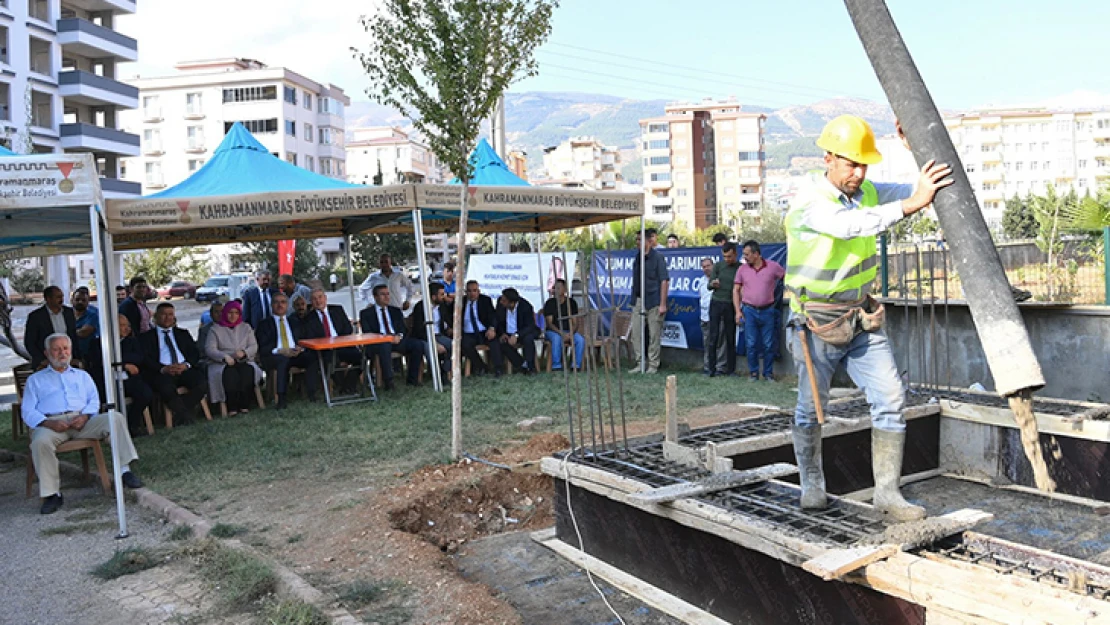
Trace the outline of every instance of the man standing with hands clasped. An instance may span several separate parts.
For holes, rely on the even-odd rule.
[[[639,251],[633,263],[633,276],[632,297],[634,302],[631,344],[634,350],[636,360],[640,361],[646,348],[646,373],[652,374],[657,373],[661,358],[661,334],[664,320],[668,310],[667,301],[670,280],[666,262],[661,253],[656,250],[657,240],[657,230],[648,227],[645,231],[646,240],[642,241],[638,233],[636,238]],[[641,262],[644,268],[644,284],[641,284]],[[629,373],[638,373],[642,370],[638,365]],[[645,329],[648,335],[647,341],[643,340]]]
[[[787,252],[786,289],[791,293],[790,348],[797,366],[799,395],[792,432],[802,491],[799,505],[808,510],[828,505],[821,457],[822,431],[816,416],[816,404],[826,405],[832,373],[842,360],[854,382],[865,390],[872,415],[872,464],[875,486],[872,502],[875,509],[897,523],[925,518],[925,510],[904,500],[899,489],[905,440],[904,391],[888,341],[882,329],[884,308],[868,294],[877,274],[876,236],[901,220],[929,206],[938,190],[952,183],[950,167],[930,160],[923,166],[916,186],[865,181],[868,166],[882,161],[870,126],[862,119],[848,114],[828,122],[816,144],[825,151],[825,174],[813,176],[793,200],[786,218]]]
[[[759,243],[752,239],[743,244],[744,263],[737,267],[734,278],[733,301],[736,324],[743,324],[746,350],[750,379],[759,380],[761,353],[763,360],[763,375],[766,380],[773,380],[773,367],[775,338],[775,287],[785,274],[784,268],[775,261],[763,259]]]

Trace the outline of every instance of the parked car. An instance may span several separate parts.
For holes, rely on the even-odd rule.
[[[158,295],[160,299],[169,299],[179,297],[189,299],[196,297],[197,286],[188,281],[180,280],[170,282],[168,286],[158,289]]]

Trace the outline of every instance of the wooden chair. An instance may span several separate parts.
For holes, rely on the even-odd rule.
[[[149,406],[144,409],[143,415],[146,429],[148,435],[154,435],[154,428]],[[128,396],[125,400],[125,404],[129,406],[133,403],[133,399]],[[102,405],[101,412],[106,411]]]
[[[199,405],[207,421],[212,421],[212,415],[208,403],[207,393],[200,400]],[[173,415],[171,410],[163,404],[162,409],[165,421],[166,429],[173,429]],[[177,387],[177,395],[187,395],[190,391],[185,387]],[[157,393],[154,400],[159,401]]]
[[[615,340],[619,342],[620,338],[617,334],[605,335],[601,334],[600,323],[600,313],[597,311],[589,311],[586,316],[585,325],[583,336],[585,340],[586,349],[593,350],[604,360],[606,368],[611,368],[613,363],[610,357],[611,346]],[[619,367],[619,358],[617,365]]]
[[[20,364],[12,369],[16,388],[17,400],[11,407],[12,425],[12,439],[17,440],[27,431],[26,424],[23,422],[21,412],[21,404],[25,387],[30,376],[34,372],[29,364]]]
[[[88,482],[90,478],[90,471],[88,455],[89,449],[93,452],[103,492],[106,496],[112,492],[111,477],[107,470],[104,456],[101,446],[101,441],[96,439],[73,439],[60,444],[56,449],[56,454],[79,451],[81,455],[84,481]],[[36,475],[32,458],[29,453],[26,462],[26,498],[32,497],[34,483]]]
[[[620,355],[622,345],[629,359],[634,359],[632,348],[631,339],[631,334],[633,319],[633,313],[630,311],[614,311],[612,321],[612,327],[610,335],[614,339],[612,347],[614,352],[616,366],[620,366],[621,359]]]
[[[275,405],[278,399],[277,392],[278,387],[276,382],[277,370],[269,370],[266,375],[266,382],[271,400]],[[295,376],[305,374],[305,369],[298,367],[291,367],[287,370],[290,377],[288,388],[292,388]]]
[[[477,345],[475,348],[488,368],[490,359],[488,355],[489,351],[489,347],[486,345]],[[464,377],[470,377],[471,373],[471,361],[466,358],[464,374]]]
[[[266,405],[261,386],[255,383],[254,388],[254,393],[259,409],[265,409]],[[226,402],[219,402],[219,407],[221,416],[226,418],[228,414]],[[207,406],[205,406],[205,413],[208,414]],[[203,402],[206,403],[206,398]]]
[[[547,372],[550,373],[553,367],[553,356],[552,343],[545,338],[540,353],[539,359],[543,362]],[[564,366],[568,363],[573,362],[573,351],[574,347],[573,343],[564,342],[563,347],[564,352],[563,357]]]

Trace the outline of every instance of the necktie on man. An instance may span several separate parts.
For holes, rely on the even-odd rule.
[[[470,313],[472,325],[473,332],[477,333],[481,332],[477,312],[478,301],[474,301],[469,303]]]
[[[278,325],[279,329],[280,342],[279,349],[288,349],[290,346],[290,340],[284,319],[283,318],[275,320]]]
[[[260,296],[262,307],[263,318],[268,318],[270,316],[269,294],[268,290],[260,290]]]
[[[380,307],[379,310],[381,318],[383,323],[382,327],[385,327],[386,333],[391,335],[394,333],[390,323],[389,318],[388,310],[384,307]]]
[[[163,330],[164,340],[170,355],[171,363],[173,365],[179,364],[176,346],[170,336],[171,330]]]
[[[326,338],[327,337],[331,337],[332,333],[331,329],[329,316],[326,310],[321,313],[321,315]]]

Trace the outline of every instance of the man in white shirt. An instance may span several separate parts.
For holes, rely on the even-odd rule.
[[[412,307],[410,301],[413,295],[411,282],[408,277],[401,272],[394,270],[390,254],[382,254],[379,259],[379,271],[371,274],[362,284],[359,288],[360,298],[364,305],[370,305],[373,301],[373,288],[381,283],[389,287],[390,293],[390,301],[402,310],[403,315],[407,318],[411,313]]]
[[[54,333],[44,341],[49,366],[29,377],[21,406],[23,420],[31,430],[30,448],[35,470],[40,482],[40,495],[43,499],[40,511],[44,515],[54,513],[63,505],[57,459],[55,450],[61,444],[72,439],[102,439],[108,437],[113,425],[120,438],[117,442],[123,473],[123,485],[129,488],[142,488],[142,482],[130,469],[128,464],[138,458],[122,414],[116,413],[111,424],[109,413],[99,413],[100,403],[99,394],[91,377],[84,371],[70,367],[72,345],[67,333]]]

